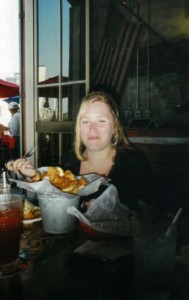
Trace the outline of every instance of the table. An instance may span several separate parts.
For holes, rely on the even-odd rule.
[[[27,264],[23,264],[23,270],[15,275],[11,277],[0,279],[0,299],[3,300],[63,300],[85,299],[96,300],[116,300],[120,299],[131,300],[135,300],[134,273],[134,261],[132,251],[127,254],[116,259],[108,259],[87,254],[81,254],[79,246],[87,243],[91,241],[81,230],[78,225],[75,231],[67,234],[59,235],[54,235],[43,232],[42,222],[37,222],[23,227],[20,245],[21,253],[27,256]],[[189,261],[184,261],[182,255],[176,256],[176,271],[175,282],[171,300],[184,300],[188,299],[189,293]],[[98,245],[105,243],[110,246],[114,244],[119,246],[124,241],[125,245],[129,244],[129,239],[119,239],[114,241],[108,240],[92,241],[92,244],[100,242]],[[79,249],[76,253],[73,249]]]
[[[11,299],[16,300],[23,300],[38,299],[42,300],[55,299],[96,299],[110,299],[115,300],[118,295],[123,292],[121,289],[125,264],[127,265],[127,269],[130,274],[130,279],[133,271],[133,261],[130,255],[123,259],[112,261],[92,255],[85,255],[78,253],[72,251],[89,239],[82,231],[79,226],[76,226],[76,230],[67,234],[59,235],[53,235],[44,232],[41,221],[28,225],[24,225],[22,232],[20,244],[21,251],[21,255],[27,258],[27,264],[23,264],[23,270],[14,276],[0,279],[0,299],[3,300]],[[128,284],[127,290],[132,290]],[[125,291],[125,282],[123,285]],[[109,239],[108,243],[112,243]]]

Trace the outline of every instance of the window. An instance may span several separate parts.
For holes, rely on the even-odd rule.
[[[73,139],[74,123],[81,98],[85,95],[87,83],[86,76],[86,1],[84,0],[36,0],[36,69],[36,93],[37,97],[36,110],[36,124],[38,148],[38,166],[64,163],[64,157],[68,151],[72,149]]]

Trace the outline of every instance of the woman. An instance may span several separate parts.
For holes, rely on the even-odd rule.
[[[148,182],[150,175],[148,166],[143,156],[130,147],[127,141],[122,128],[120,124],[118,112],[114,100],[107,94],[100,92],[94,92],[83,99],[77,116],[75,132],[75,145],[74,145],[76,157],[68,167],[76,174],[85,175],[83,174],[95,173],[107,176],[111,181],[111,182],[117,189],[120,201],[131,209],[136,209],[138,199],[145,201],[148,197],[149,187]],[[97,195],[91,195],[90,198],[96,198]]]

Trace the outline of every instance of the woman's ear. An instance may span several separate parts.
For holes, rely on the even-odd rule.
[[[116,141],[115,138],[115,134],[113,132],[112,136],[111,143],[114,145]]]

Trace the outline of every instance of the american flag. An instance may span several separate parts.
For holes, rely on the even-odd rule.
[[[116,47],[113,47],[108,41],[106,37],[103,39],[102,44],[100,48],[100,52],[98,56],[98,60],[92,77],[92,84],[93,86],[97,85],[101,85],[109,87],[113,89],[120,94],[122,87],[126,80],[128,76],[129,70],[129,66],[135,49],[136,49],[142,28],[142,24],[140,23],[126,22],[122,27],[118,38]]]

